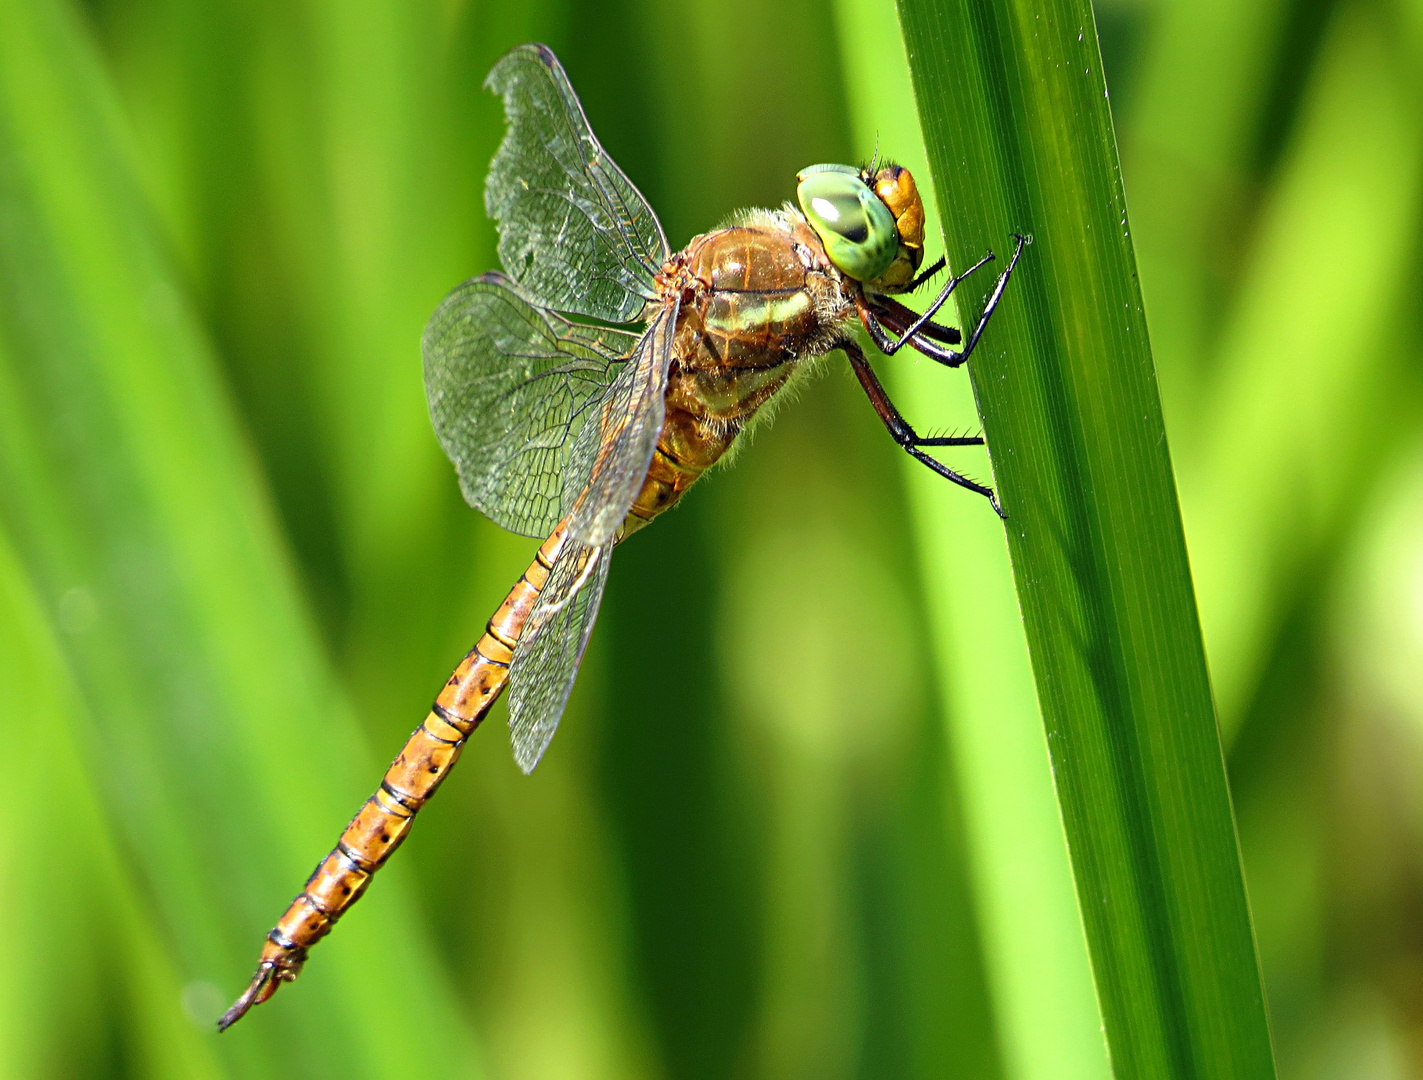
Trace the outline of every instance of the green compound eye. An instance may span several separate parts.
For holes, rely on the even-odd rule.
[[[798,201],[807,219],[821,240],[830,259],[846,275],[858,281],[870,281],[882,274],[894,260],[900,242],[895,222],[888,208],[862,180],[858,170],[842,165],[816,165],[798,173]]]

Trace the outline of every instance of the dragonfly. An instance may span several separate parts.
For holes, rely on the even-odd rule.
[[[432,315],[421,341],[429,409],[436,435],[454,465],[465,500],[502,527],[544,542],[372,793],[267,937],[252,982],[217,1024],[222,1031],[299,975],[311,948],[361,896],[455,764],[467,740],[507,687],[514,758],[526,774],[540,762],[563,714],[599,608],[614,547],[677,503],[686,490],[724,455],[762,407],[820,358],[841,351],[895,444],[940,476],[1001,506],[993,490],[946,466],[929,450],[983,444],[982,436],[922,437],[895,407],[855,337],[857,325],[885,356],[908,348],[950,368],[962,367],[983,335],[1030,237],[1020,235],[968,338],[933,319],[962,281],[994,259],[993,252],[945,283],[921,315],[897,300],[945,270],[944,259],[924,269],[924,205],[909,170],[886,161],[865,166],[815,165],[797,174],[797,200],[776,210],[749,209],[673,253],[653,209],[598,142],[564,70],[550,48],[526,43],[496,62],[484,84],[503,99],[508,130],[488,170],[485,208],[498,227],[500,272],[487,272],[457,287]]]

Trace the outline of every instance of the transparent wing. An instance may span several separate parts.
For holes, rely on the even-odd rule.
[[[599,422],[585,421],[574,443],[566,476],[564,506],[569,510],[569,535],[596,547],[611,542],[622,523],[646,475],[665,416],[665,393],[679,306],[675,300],[657,313],[619,374],[597,406]]]
[[[457,469],[465,499],[501,526],[524,535],[545,537],[564,516],[566,491],[586,488],[592,467],[585,450],[575,455],[581,433],[592,416],[640,341],[636,335],[613,329],[582,326],[535,308],[515,293],[501,274],[486,274],[457,287],[431,317],[422,341],[428,402],[436,435]]]
[[[524,296],[541,307],[617,322],[635,321],[654,294],[652,278],[670,254],[666,239],[651,207],[598,143],[560,63],[546,46],[529,44],[513,49],[493,66],[484,84],[503,98],[509,128],[490,166],[485,195],[487,213],[499,224],[499,259]]]
[[[600,423],[585,422],[568,475],[589,477],[580,490],[570,488],[565,500],[570,506],[568,536],[515,647],[510,676],[510,724],[515,759],[526,773],[534,769],[556,730],[573,685],[598,609],[617,532],[646,475],[664,416],[664,398],[677,312],[676,303],[663,310],[649,327],[617,379],[599,404]]]
[[[606,581],[613,545],[589,546],[570,536],[565,542],[516,646],[510,673],[510,727],[514,758],[524,773],[530,773],[539,762],[557,728],[569,696],[597,614]]]

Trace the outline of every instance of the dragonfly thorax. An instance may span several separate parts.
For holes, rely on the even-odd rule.
[[[797,363],[831,350],[844,338],[846,324],[854,315],[852,286],[828,258],[817,236],[801,214],[789,207],[773,212],[755,210],[744,213],[728,227],[696,237],[680,255],[689,287],[682,303],[674,352],[674,368],[695,376],[702,402],[709,412],[727,419],[752,413],[766,399],[766,388],[791,375]]]
[[[778,211],[752,210],[741,215],[726,227],[697,237],[667,262],[656,282],[665,302],[680,303],[665,400],[666,415],[652,467],[629,517],[629,532],[673,504],[699,475],[722,457],[761,407],[784,388],[804,363],[828,352],[845,340],[854,314],[853,284],[831,263],[819,239],[802,214],[788,206]]]

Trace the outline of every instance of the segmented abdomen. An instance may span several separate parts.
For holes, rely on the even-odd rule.
[[[424,722],[412,733],[376,790],[347,826],[335,848],[325,857],[268,936],[255,975],[247,990],[219,1021],[219,1029],[228,1027],[255,1005],[269,999],[282,982],[296,979],[309,950],[362,894],[376,871],[402,842],[418,812],[433,795],[458,758],[466,739],[477,727],[506,686],[514,648],[565,539],[566,525],[560,522],[487,625],[485,632],[442,689]]]

